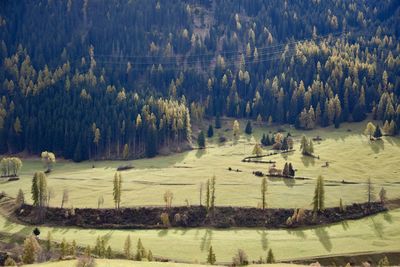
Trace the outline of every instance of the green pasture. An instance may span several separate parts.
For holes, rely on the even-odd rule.
[[[268,249],[272,249],[277,260],[288,260],[298,258],[366,252],[400,251],[400,229],[398,225],[400,218],[400,208],[389,212],[357,220],[332,225],[313,228],[290,230],[245,229],[246,228],[221,230],[213,229],[180,229],[158,230],[101,230],[55,227],[40,227],[41,237],[45,239],[48,231],[51,231],[54,241],[61,241],[64,237],[70,242],[75,239],[80,246],[94,245],[97,237],[100,236],[106,239],[113,250],[122,252],[125,239],[130,235],[134,245],[140,237],[144,246],[152,250],[153,255],[165,257],[179,261],[204,263],[211,244],[216,254],[217,262],[222,263],[231,262],[233,256],[240,247],[248,254],[250,260],[258,260],[260,256],[266,257]],[[0,215],[0,232],[5,232],[10,234],[29,235],[34,227],[12,223]]]
[[[224,130],[231,126],[231,121],[224,123],[224,127],[216,132],[215,137],[208,141],[208,148],[204,150],[194,150],[182,153],[148,159],[129,161],[104,161],[76,163],[60,160],[54,165],[54,170],[48,177],[48,186],[54,190],[55,196],[50,202],[51,206],[60,206],[63,189],[69,189],[69,200],[68,207],[96,207],[99,196],[104,196],[104,207],[113,207],[112,192],[112,180],[117,167],[121,165],[132,164],[134,169],[122,172],[123,180],[122,206],[164,205],[163,194],[167,189],[174,193],[173,205],[199,204],[199,187],[215,174],[217,179],[216,192],[216,205],[255,206],[260,202],[260,189],[261,179],[251,173],[256,170],[267,172],[269,164],[246,163],[240,162],[243,157],[251,155],[254,144],[259,141],[262,133],[274,132],[278,127],[256,127],[252,135],[242,134],[239,140],[232,140],[232,131]],[[341,197],[346,204],[365,201],[365,180],[371,177],[377,194],[381,187],[385,187],[389,198],[400,197],[400,163],[399,159],[400,147],[400,138],[384,137],[382,141],[371,142],[362,134],[365,123],[342,124],[341,129],[323,128],[311,131],[301,132],[287,126],[283,129],[291,132],[295,141],[295,152],[268,157],[264,159],[277,161],[277,167],[282,167],[286,161],[291,162],[298,171],[296,175],[312,178],[308,180],[268,179],[268,207],[298,207],[309,208],[312,199],[316,176],[323,175],[326,181],[326,206],[337,206]],[[0,182],[0,190],[15,196],[20,187],[25,193],[26,197],[30,202],[31,179],[35,171],[44,169],[40,159],[24,159],[19,182]],[[301,156],[299,140],[304,133],[308,137],[320,136],[323,140],[314,144],[316,154],[320,159]],[[220,133],[229,138],[225,144],[220,144],[216,141]],[[241,170],[241,172],[228,171],[228,167]],[[341,184],[342,179],[356,184]],[[321,167],[328,161],[329,167]],[[240,126],[244,127],[244,120]]]

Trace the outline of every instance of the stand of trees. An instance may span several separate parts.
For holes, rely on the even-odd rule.
[[[19,171],[22,167],[22,161],[17,157],[4,157],[6,158],[2,158],[0,162],[1,176],[7,177],[8,176],[17,176]]]
[[[216,129],[221,127],[220,115],[275,123],[289,123],[303,129],[333,125],[338,128],[343,121],[362,121],[370,111],[374,119],[400,126],[400,60],[398,4],[396,0],[381,2],[352,0],[338,5],[336,0],[291,2],[283,1],[213,1],[164,1],[149,0],[145,3],[134,1],[122,1],[117,4],[112,1],[2,1],[0,5],[0,93],[0,153],[25,151],[36,154],[47,149],[61,156],[79,161],[87,159],[153,157],[163,147],[171,148],[191,140],[190,120],[201,121],[204,116],[216,116]],[[212,20],[200,19],[200,27],[192,21],[210,15]],[[198,27],[207,34],[199,34]]]

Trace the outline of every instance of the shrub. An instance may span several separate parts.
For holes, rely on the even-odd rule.
[[[236,266],[248,265],[248,259],[247,255],[242,249],[238,249],[238,250],[237,254],[233,257],[233,265]]]
[[[170,226],[170,222],[168,213],[164,212],[162,214],[161,212],[160,218],[162,222],[165,227],[169,227]]]
[[[4,261],[4,266],[17,266],[17,264],[13,258],[9,257],[8,256],[5,262]]]

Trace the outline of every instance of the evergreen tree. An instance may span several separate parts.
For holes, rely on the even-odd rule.
[[[214,265],[216,261],[216,257],[214,252],[212,246],[210,246],[207,258],[207,263],[212,264],[210,265]]]
[[[275,263],[275,260],[274,255],[271,248],[270,250],[269,248],[266,262],[269,264],[271,264]]]
[[[214,133],[213,126],[211,125],[210,124],[207,132],[207,137],[209,138],[213,137]]]
[[[207,212],[210,208],[210,179],[208,179],[206,185],[206,206]]]
[[[20,189],[19,189],[15,202],[15,206],[19,208],[20,207],[25,203],[25,199],[23,191]]]
[[[245,128],[245,133],[249,135],[252,133],[252,128],[251,121],[248,121]]]
[[[267,205],[266,199],[267,189],[267,181],[265,177],[262,179],[261,188],[261,192],[262,204],[262,208],[264,211]]]
[[[132,257],[131,251],[132,249],[132,245],[130,235],[128,235],[125,241],[124,248],[124,254],[126,259],[130,260]]]
[[[294,177],[295,175],[295,171],[292,165],[292,163],[289,163],[289,167],[288,165],[289,169],[289,176]]]
[[[113,185],[113,197],[115,205],[115,209],[117,209],[117,211],[120,207],[121,198],[122,188],[121,189],[122,181],[122,175],[118,172],[116,172],[114,176]]]
[[[387,191],[382,187],[379,193],[380,202],[383,204],[387,201]]]
[[[372,200],[373,202],[375,199],[375,193],[373,184],[370,178],[368,178],[366,184],[366,188],[367,198],[368,204],[370,204]]]
[[[325,195],[324,190],[324,184],[323,177],[321,176],[319,176],[317,180],[317,183],[315,189],[313,201],[313,209],[314,213],[316,213],[320,212],[325,209],[324,208]]]
[[[210,205],[211,210],[214,211],[215,207],[215,201],[216,197],[215,193],[216,185],[216,179],[215,175],[214,175],[211,180],[210,189],[211,192]]]
[[[197,138],[198,145],[200,149],[204,149],[206,147],[205,140],[204,132],[202,131],[201,130],[198,136],[198,140]]]
[[[374,138],[379,139],[382,137],[382,133],[378,124],[375,129],[374,134],[373,133]]]

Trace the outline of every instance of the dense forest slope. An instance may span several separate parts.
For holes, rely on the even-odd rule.
[[[0,153],[14,153],[22,151],[33,153],[49,150],[78,161],[90,158],[131,158],[156,155],[161,148],[183,146],[190,142],[192,122],[197,123],[205,117],[220,116],[244,117],[278,123],[290,123],[304,129],[334,124],[339,128],[342,121],[362,121],[368,112],[386,124],[385,131],[389,134],[395,134],[400,123],[400,46],[399,42],[400,2],[395,0],[374,1],[312,0],[286,1],[223,0],[219,1],[129,0],[96,1],[92,0],[62,0],[14,1],[0,1]]]

